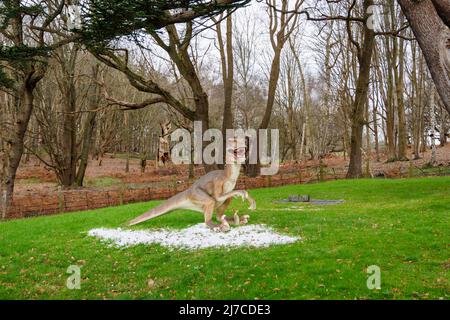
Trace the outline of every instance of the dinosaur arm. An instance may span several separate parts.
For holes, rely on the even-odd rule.
[[[197,186],[191,190],[194,193],[199,193],[203,195],[207,196],[212,199],[216,202],[223,202],[233,197],[240,197],[245,200],[247,196],[246,191],[240,190],[236,190],[223,194],[222,193],[223,189],[221,188],[217,188],[215,183],[213,183],[213,185],[212,192],[207,192],[209,191],[205,188],[200,186]]]
[[[253,198],[249,196],[248,192],[244,190],[235,190],[225,193],[224,192],[224,188],[225,184],[229,179],[223,170],[221,171],[216,171],[209,176],[204,176],[203,181],[193,188],[193,192],[200,192],[206,194],[211,197],[217,202],[221,203],[233,197],[240,197],[244,200],[248,201],[250,205],[249,209],[252,210],[256,209],[256,203]]]
[[[248,201],[250,205],[249,209],[251,210],[255,210],[256,208],[256,203],[254,199],[249,195],[247,191],[243,190],[234,190],[216,198],[216,201],[223,202],[233,197],[240,197],[244,200],[246,200]]]

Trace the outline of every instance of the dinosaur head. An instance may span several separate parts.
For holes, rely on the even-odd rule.
[[[245,139],[236,137],[232,137],[234,138],[228,138],[226,142],[226,157],[227,163],[237,163],[241,164],[245,162],[246,156],[246,146]]]

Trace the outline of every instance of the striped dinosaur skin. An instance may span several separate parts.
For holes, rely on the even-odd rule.
[[[239,147],[238,140],[234,139],[228,141],[226,153],[226,164],[223,170],[217,170],[209,172],[200,178],[188,189],[170,198],[160,205],[152,209],[132,220],[126,225],[130,226],[135,225],[178,209],[183,209],[192,210],[204,213],[204,220],[206,225],[213,230],[219,232],[225,232],[230,230],[230,223],[238,225],[247,223],[250,216],[246,215],[240,217],[235,210],[233,217],[226,217],[225,211],[233,198],[240,197],[243,201],[247,200],[250,203],[249,210],[256,210],[256,203],[245,190],[234,190],[240,171],[240,164],[245,158],[245,148]],[[214,211],[220,224],[217,224],[212,221]]]

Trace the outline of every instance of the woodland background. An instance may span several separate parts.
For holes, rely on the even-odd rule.
[[[191,165],[174,168],[170,163],[169,133],[180,127],[192,130],[193,120],[201,120],[204,128],[276,128],[280,130],[280,155],[283,162],[281,183],[304,182],[306,176],[323,179],[324,170],[334,178],[373,176],[410,176],[429,166],[449,168],[449,156],[447,145],[450,117],[428,69],[429,65],[404,13],[397,1],[320,1],[312,0],[220,1],[216,8],[205,6],[205,1],[155,2],[152,14],[144,1],[30,1],[9,0],[1,3],[0,52],[0,170],[2,197],[2,217],[31,214],[37,210],[23,208],[27,203],[38,202],[56,212],[66,210],[65,192],[79,191],[75,199],[88,198],[89,188],[119,186],[110,204],[164,197],[180,189],[177,184],[187,183],[212,168]],[[429,17],[438,12],[448,30],[445,2],[428,0]],[[83,18],[89,22],[80,33],[72,29],[77,12],[72,5],[80,6]],[[125,192],[138,183],[144,184],[141,196],[126,198]],[[245,178],[257,177],[259,166],[245,165]],[[191,7],[201,19],[178,19],[189,12]],[[106,163],[112,166],[95,182]],[[273,185],[265,178],[259,178],[262,185]],[[30,190],[37,198],[19,193]],[[94,198],[84,203],[101,203]]]

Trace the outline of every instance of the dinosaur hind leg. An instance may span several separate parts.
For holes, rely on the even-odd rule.
[[[225,200],[225,202],[216,209],[216,216],[218,221],[222,221],[224,214],[227,208],[230,204],[232,200],[233,199],[229,198]],[[230,217],[227,217],[225,218],[229,221],[230,221],[234,220]]]
[[[204,205],[204,213],[205,223],[208,227],[214,231],[219,232],[226,232],[230,230],[230,227],[227,221],[228,220],[223,219],[219,220],[222,222],[219,225],[213,222],[212,219],[213,214],[215,205],[215,202],[211,202],[209,203]]]

